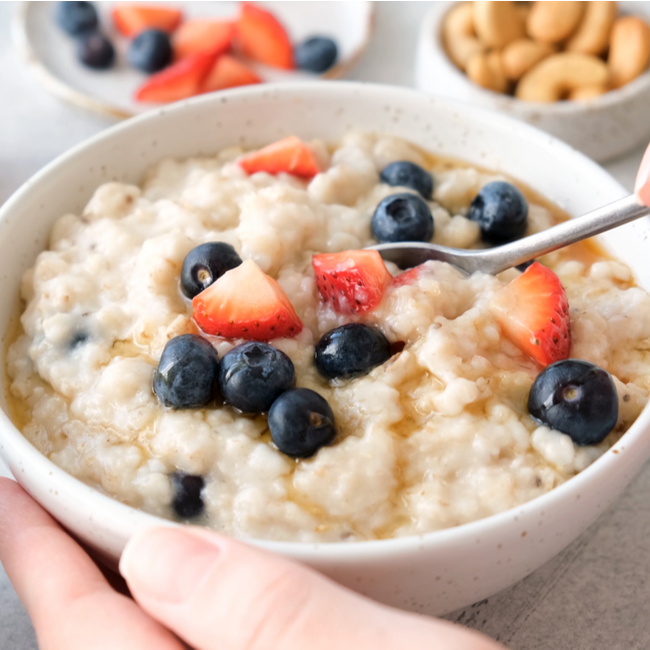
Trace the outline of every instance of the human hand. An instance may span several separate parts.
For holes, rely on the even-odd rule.
[[[41,650],[181,650],[186,647],[180,639],[200,650],[366,650],[439,650],[498,650],[501,646],[477,633],[446,622],[403,612],[375,603],[340,586],[308,568],[234,540],[200,528],[151,528],[138,532],[127,545],[119,567],[136,601],[114,588],[82,548],[12,480],[0,479],[0,559],[33,621]]]

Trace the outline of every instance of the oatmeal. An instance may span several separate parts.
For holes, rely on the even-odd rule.
[[[616,441],[644,408],[650,389],[650,295],[635,286],[629,268],[582,243],[544,257],[541,262],[561,279],[569,306],[572,358],[593,362],[612,375],[616,410],[614,429],[598,444],[578,444],[569,436],[529,416],[528,394],[543,365],[509,335],[496,306],[504,288],[525,276],[514,268],[496,277],[478,273],[469,277],[446,263],[429,262],[397,282],[398,268],[388,263],[371,308],[366,293],[345,304],[334,301],[314,275],[315,255],[359,250],[376,243],[371,224],[377,206],[391,195],[420,196],[415,189],[383,183],[379,174],[394,161],[406,161],[433,171],[433,196],[418,198],[429,207],[435,243],[464,248],[481,245],[483,224],[467,217],[472,201],[490,182],[509,180],[477,169],[424,156],[417,148],[395,137],[350,133],[333,150],[312,142],[311,149],[319,174],[247,172],[239,162],[241,149],[228,149],[211,158],[164,160],[148,171],[140,187],[111,182],[98,188],[82,215],[64,215],[54,224],[48,248],[24,276],[22,332],[9,349],[8,366],[15,420],[27,439],[52,461],[81,480],[130,505],[163,517],[191,520],[240,537],[303,541],[369,540],[425,533],[469,522],[511,508],[547,492],[588,466]],[[185,335],[200,335],[211,343],[219,360],[248,338],[206,328],[212,308],[203,297],[228,278],[257,278],[269,300],[285,295],[282,337],[269,339],[277,354],[273,367],[285,369],[283,391],[292,385],[315,392],[331,407],[335,429],[312,454],[283,454],[269,432],[268,406],[263,387],[252,392],[261,406],[236,409],[219,395],[204,407],[173,408],[151,389],[166,344]],[[378,342],[379,358],[364,372],[331,378],[320,373],[313,358],[319,343],[330,331],[353,322],[367,327]],[[180,288],[181,269],[189,252],[208,241],[229,244],[240,262],[191,302]],[[524,191],[528,199],[527,233],[551,226],[559,217],[546,203]],[[231,293],[247,294],[247,287],[234,281]]]

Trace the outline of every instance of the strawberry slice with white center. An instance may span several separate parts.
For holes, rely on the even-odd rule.
[[[371,311],[380,304],[387,286],[392,282],[392,277],[378,252],[373,250],[353,250],[340,253],[314,255],[312,261],[318,290],[323,300],[332,304],[335,311],[342,314],[350,314]]]
[[[254,60],[270,66],[292,70],[295,66],[293,59],[293,47],[290,39],[284,27],[272,13],[249,2],[242,3],[241,16],[236,26],[240,49],[244,55]]]
[[[243,156],[237,162],[249,174],[262,171],[271,174],[277,174],[283,172],[310,179],[321,171],[321,164],[312,148],[295,136],[290,136],[279,141]]]
[[[179,60],[188,56],[205,52],[216,54],[222,54],[230,49],[235,30],[234,22],[217,20],[194,19],[184,22],[175,32],[172,40],[175,59]]]
[[[194,320],[205,333],[228,338],[241,338],[249,340],[266,341],[276,338],[289,338],[297,335],[302,330],[303,325],[286,294],[277,282],[266,274],[251,260],[246,260],[242,264],[226,273],[192,300]]]
[[[505,335],[526,354],[543,366],[547,366],[557,361],[569,358],[571,346],[571,339],[569,305],[565,291],[557,275],[548,268],[536,261],[518,277],[505,286],[497,295],[494,302],[497,318]]]
[[[228,88],[259,83],[262,81],[249,67],[228,54],[224,54],[217,60],[201,86],[201,92],[210,92]]]
[[[180,10],[163,5],[147,4],[128,4],[124,3],[113,8],[112,15],[117,30],[126,37],[132,37],[146,29],[158,29],[170,33],[174,31],[182,21],[183,15]]]

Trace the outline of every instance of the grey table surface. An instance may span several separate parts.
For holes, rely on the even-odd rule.
[[[589,530],[554,559],[515,586],[477,604],[449,615],[449,619],[482,631],[514,650],[552,650],[635,649],[650,648],[650,468],[647,464],[622,496]],[[42,166],[70,147],[109,126],[111,122],[79,111],[50,96],[27,71],[11,45],[10,24],[16,3],[3,1],[0,5],[0,175],[0,203]],[[375,34],[369,49],[350,78],[412,87],[416,40],[422,19],[430,3],[406,2],[378,3]],[[32,625],[0,564],[0,650],[32,650],[38,647]],[[642,147],[605,166],[622,184],[631,189],[636,169],[643,153]]]

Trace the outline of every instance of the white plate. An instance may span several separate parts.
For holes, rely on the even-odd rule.
[[[75,40],[63,32],[55,23],[53,17],[56,2],[23,2],[19,6],[14,25],[14,39],[31,69],[51,92],[76,105],[91,111],[119,118],[124,118],[149,110],[153,104],[134,102],[133,93],[148,77],[127,64],[126,55],[129,41],[118,33],[113,24],[111,12],[114,2],[96,2],[102,29],[115,45],[117,56],[116,64],[108,71],[96,71],[84,67],[75,57]],[[292,42],[296,43],[311,35],[328,35],[337,42],[339,53],[338,63],[320,77],[327,78],[341,78],[356,63],[368,44],[373,25],[373,7],[371,2],[262,2],[258,4],[273,12],[287,29]],[[237,2],[179,2],[171,5],[182,9],[185,18],[214,17],[235,18],[239,10]],[[318,75],[276,69],[261,65],[253,65],[259,76],[266,81],[299,81],[312,80]]]

